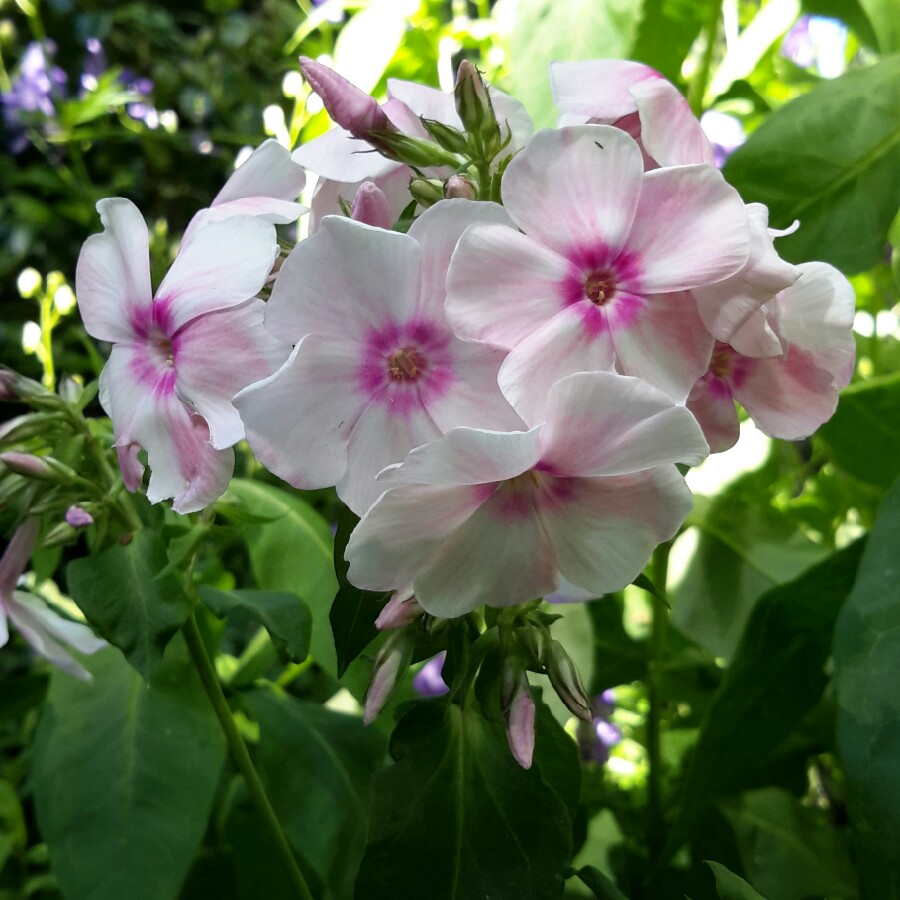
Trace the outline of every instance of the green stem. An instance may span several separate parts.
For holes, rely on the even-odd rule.
[[[648,831],[648,844],[652,862],[659,858],[663,848],[665,829],[662,790],[661,728],[663,707],[662,674],[663,659],[665,651],[668,608],[664,599],[651,595],[652,611],[652,627],[650,641],[651,661],[648,680],[647,750],[649,763],[648,792],[650,820]],[[658,592],[665,598],[670,543],[665,543],[658,546],[654,552],[651,564],[651,579]]]
[[[688,90],[688,100],[694,114],[698,117],[702,114],[718,32],[721,9],[721,0],[710,0],[706,20],[703,27],[706,43],[700,63],[691,80]]]
[[[304,900],[313,900],[313,897],[257,773],[243,739],[236,725],[212,663],[206,650],[193,612],[183,628],[189,651],[204,688],[218,718],[234,761],[244,779],[249,793],[282,858],[298,897]]]

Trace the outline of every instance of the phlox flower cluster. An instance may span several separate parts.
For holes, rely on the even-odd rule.
[[[263,466],[299,489],[332,487],[360,520],[346,547],[350,581],[362,588],[397,593],[384,627],[397,627],[422,614],[455,617],[479,607],[519,604],[545,596],[588,598],[623,588],[639,574],[656,546],[678,532],[692,501],[677,464],[694,465],[737,440],[737,399],[766,434],[793,440],[809,434],[830,416],[853,368],[853,294],[845,278],[825,263],[790,264],[779,257],[765,206],[745,203],[716,167],[713,147],[676,88],[643,64],[613,61],[555,64],[550,70],[560,127],[535,133],[521,104],[484,84],[471,66],[462,66],[455,95],[392,80],[383,106],[312,60],[302,60],[303,72],[339,127],[290,154],[271,141],[258,149],[190,225],[175,261],[155,293],[151,291],[144,220],[128,200],[107,200],[98,205],[105,231],[87,240],[78,266],[77,292],[87,330],[113,347],[100,388],[129,490],[141,484],[145,450],[151,501],[171,497],[181,513],[201,509],[222,494],[232,471],[232,446],[244,437]],[[318,176],[308,236],[281,261],[274,227],[297,219],[305,169]],[[526,725],[533,710],[512,687]]]

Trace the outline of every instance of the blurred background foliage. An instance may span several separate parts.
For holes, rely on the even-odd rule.
[[[522,99],[540,128],[555,124],[546,66],[550,60],[619,57],[648,62],[681,87],[702,119],[728,177],[746,199],[766,201],[779,228],[801,219],[801,230],[777,245],[790,260],[827,259],[848,274],[857,292],[858,371],[834,418],[812,439],[794,444],[769,441],[745,423],[739,445],[688,475],[698,503],[671,554],[669,582],[672,616],[665,634],[651,631],[649,598],[637,587],[595,604],[566,607],[553,631],[574,656],[597,701],[594,728],[578,730],[560,709],[553,710],[581,746],[581,783],[574,820],[574,869],[565,896],[617,898],[889,899],[900,882],[900,756],[897,752],[898,588],[889,566],[900,528],[898,489],[883,500],[900,472],[900,255],[900,6],[896,0],[373,0],[188,0],[148,3],[0,0],[0,85],[4,128],[0,146],[0,358],[35,379],[48,371],[91,380],[103,362],[78,323],[69,286],[82,241],[99,227],[93,204],[103,196],[129,196],[151,223],[154,272],[164,269],[191,214],[210,202],[237,162],[268,135],[291,147],[328,129],[328,119],[297,73],[297,54],[321,58],[365,90],[383,98],[388,77],[414,80],[449,91],[459,58],[470,58],[497,85]],[[302,709],[254,688],[239,632],[224,633],[223,677],[238,689],[247,738],[257,741],[261,724],[279,736],[258,758],[314,884],[329,881],[335,898],[348,897],[365,838],[370,772],[382,761],[390,714],[366,734],[321,707],[342,685],[357,698],[368,673],[351,670],[340,683],[325,672],[296,670],[283,684]],[[70,898],[138,897],[136,885],[155,878],[155,856],[137,851],[131,884],[97,887],[77,874],[78,839],[60,827],[47,779],[72,804],[91,800],[65,788],[85,736],[78,686],[56,678],[47,699],[47,673],[16,643],[0,652],[0,898],[58,897],[62,877]],[[281,897],[285,891],[232,774],[192,786],[175,836],[183,851],[156,897]],[[299,589],[326,620],[334,583],[325,557],[312,568],[306,550],[287,560],[261,524],[277,514],[301,547],[312,515],[334,525],[331,494],[291,496],[264,484],[234,486],[254,514],[198,566],[209,585]],[[112,688],[90,708],[102,720],[126,702],[135,673],[109,655],[97,662]],[[405,847],[392,862],[411,867],[425,897],[445,897]],[[315,809],[316,828],[302,814],[311,782],[337,791]],[[153,707],[134,712],[134,727],[151,735],[165,717]],[[82,837],[98,851],[109,838],[107,812],[98,809],[96,834]],[[45,838],[70,860],[51,874]],[[222,747],[209,736],[210,771],[222,772]],[[184,539],[186,529],[166,513],[167,535]],[[38,566],[49,576],[60,560],[58,549]],[[328,757],[307,752],[311,742],[331,742]],[[42,822],[57,823],[43,836],[35,821],[35,790]],[[176,679],[184,661],[174,655],[165,678]],[[860,563],[861,543],[874,525],[869,551]],[[656,752],[663,763],[650,772],[647,752]],[[32,743],[43,703],[42,738]],[[439,824],[427,840],[444,840]]]

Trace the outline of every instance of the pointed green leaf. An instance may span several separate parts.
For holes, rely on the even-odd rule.
[[[336,672],[336,658],[328,621],[328,613],[338,587],[332,565],[333,539],[328,525],[318,513],[296,494],[257,482],[234,478],[225,500],[239,499],[248,514],[270,520],[263,524],[249,524],[241,530],[248,548],[252,567],[258,587],[265,590],[293,591],[300,595],[309,606],[313,617],[311,652],[316,662],[332,674]]]
[[[893,900],[900,897],[900,855],[897,851],[900,834],[900,694],[898,690],[898,662],[900,658],[900,571],[897,552],[900,547],[900,480],[894,484],[883,501],[859,569],[859,577],[836,625],[834,648],[835,683],[838,705],[837,738],[845,774],[847,803],[856,837],[858,867],[864,900]]]
[[[118,544],[93,557],[84,558],[70,563],[67,570],[68,587],[73,599],[102,637],[124,652],[130,664],[148,679],[161,661],[167,644],[188,618],[190,611],[189,601],[178,580],[172,575],[158,577],[168,563],[165,545],[157,533],[144,528],[136,533],[127,545]]]
[[[589,866],[585,866],[577,871],[577,876],[587,887],[591,889],[598,900],[628,900],[609,878],[596,868]]]
[[[826,559],[793,581],[768,591],[755,606],[734,657],[705,716],[683,788],[680,812],[671,837],[669,852],[675,852],[687,836],[698,814],[714,799],[741,789],[761,770],[772,755],[821,698],[828,680],[825,668],[837,614],[852,588],[863,545],[860,541]]]
[[[236,610],[244,610],[266,628],[278,653],[296,663],[304,662],[309,653],[310,639],[312,628],[312,616],[308,606],[300,597],[292,592],[243,590],[225,591],[204,585],[198,591],[200,598],[218,618],[223,618]]]
[[[897,200],[900,190],[900,53],[868,67],[854,70],[822,85],[775,111],[728,160],[724,175],[741,193],[746,202],[758,201],[769,205],[772,226],[784,229],[797,219],[802,223],[798,232],[778,240],[778,252],[793,263],[821,258],[849,274],[863,271],[883,260],[887,231],[897,211]]]
[[[376,774],[367,846],[355,888],[358,900],[395,900],[399,897],[427,897],[431,900],[470,900],[475,897],[513,898],[520,900],[558,900],[571,853],[571,823],[563,801],[541,776],[537,766],[524,771],[511,756],[502,726],[489,722],[473,709],[433,700],[414,707],[402,718],[391,739],[391,753],[396,763]]]
[[[718,896],[721,900],[766,900],[744,880],[717,862],[705,861],[714,874]]]
[[[81,660],[93,675],[93,682],[83,683],[54,671],[47,703],[37,731],[32,774],[38,821],[49,848],[52,868],[66,900],[175,900],[205,831],[225,758],[225,744],[216,718],[181,642],[176,640],[147,685],[113,647]]]
[[[384,761],[385,741],[377,730],[364,728],[361,718],[340,713],[267,690],[254,690],[245,697],[260,726],[260,740],[257,752],[257,765],[278,817],[295,849],[329,887],[335,900],[350,900],[353,882],[365,840],[372,772]]]

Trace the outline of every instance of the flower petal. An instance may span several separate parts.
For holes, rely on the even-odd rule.
[[[274,226],[259,219],[247,216],[235,216],[196,230],[187,245],[182,247],[159,288],[154,303],[165,305],[168,311],[168,333],[172,335],[185,324],[200,315],[240,304],[254,296],[264,284],[279,253]]]
[[[692,415],[658,390],[637,378],[604,372],[577,373],[560,381],[552,388],[547,404],[547,424],[542,434],[541,469],[566,476],[616,476],[677,462],[695,465],[708,454],[708,448],[700,429]]]
[[[558,582],[556,556],[532,504],[520,514],[510,516],[502,486],[459,527],[447,535],[413,581],[416,596],[421,606],[430,614],[445,618],[460,616],[485,604],[492,606],[507,606],[534,600],[555,590]]]
[[[212,208],[233,201],[251,198],[269,198],[292,202],[296,200],[305,185],[306,175],[301,165],[291,157],[289,151],[272,138],[263,142],[233,173],[211,204]]]
[[[524,430],[524,424],[502,393],[498,384],[498,372],[505,355],[504,351],[491,348],[481,344],[469,343],[454,339],[450,345],[454,377],[448,388],[441,392],[422,391],[421,398],[433,421],[443,433],[457,426],[470,426],[488,428],[494,430]]]
[[[292,160],[307,170],[321,177],[340,182],[361,182],[365,180],[374,180],[398,168],[400,164],[387,159],[370,147],[365,141],[355,138],[345,129],[337,127],[330,131],[305,143],[293,151]]]
[[[0,560],[0,599],[4,600],[12,595],[18,580],[25,570],[36,542],[39,531],[39,518],[30,516],[19,525],[6,547]]]
[[[538,132],[507,167],[502,184],[503,203],[515,223],[527,234],[560,253],[601,244],[617,250],[624,246],[637,208],[643,165],[640,149],[633,139],[620,130],[604,125],[586,125]]]
[[[209,426],[211,443],[217,450],[231,446],[244,437],[244,426],[232,399],[241,389],[272,374],[285,362],[291,350],[290,346],[275,339],[263,326],[265,302],[254,299],[240,306],[214,312],[196,318],[179,331],[173,342],[177,393],[187,404],[204,418]]]
[[[609,478],[576,479],[567,485],[572,497],[565,502],[539,504],[541,521],[555,552],[560,573],[570,582],[598,596],[621,589],[634,580],[648,561],[655,547],[675,534],[692,507],[692,496],[675,466],[664,466],[639,473]]]
[[[543,326],[517,345],[509,354],[498,372],[498,382],[505,396],[527,424],[535,425],[545,421],[547,400],[551,389],[560,379],[576,372],[608,370],[613,366],[614,350],[611,335],[603,313],[587,303],[576,303],[559,312]],[[585,323],[586,314],[593,318]]]
[[[311,212],[309,220],[309,235],[315,234],[326,215],[345,215],[339,200],[349,205],[354,201],[360,187],[367,183],[374,183],[386,197],[391,213],[390,218],[392,226],[412,200],[409,190],[409,181],[413,174],[411,169],[405,166],[397,166],[386,174],[361,181],[352,183],[340,182],[322,178],[317,183],[311,206]]]
[[[283,340],[295,342],[312,333],[361,342],[366,334],[393,322],[401,323],[410,319],[417,307],[420,281],[421,249],[415,239],[403,234],[373,227],[338,216],[325,218],[316,234],[299,243],[281,267],[266,312],[265,323],[270,332]]]
[[[339,339],[310,335],[299,343],[285,364],[274,374],[240,392],[233,400],[246,428],[247,440],[256,457],[264,467],[295,487],[313,489],[335,485],[345,473],[347,464],[347,445],[353,428],[368,399],[357,391],[355,374],[358,364],[357,354]]]
[[[462,124],[456,112],[453,94],[449,93],[414,82],[393,78],[387,79],[387,93],[390,98],[401,101],[416,116],[434,120],[453,127],[461,128]]]
[[[348,581],[364,589],[386,591],[410,584],[415,574],[452,531],[466,521],[484,500],[484,493],[479,488],[467,486],[436,487],[416,485],[397,487],[383,494],[365,514],[351,535],[345,551],[345,557],[349,564]]]
[[[442,319],[446,292],[447,275],[452,255],[463,232],[470,226],[478,224],[494,224],[514,228],[512,222],[505,210],[498,204],[490,202],[474,202],[462,199],[448,199],[439,202],[422,213],[409,229],[408,234],[419,242],[422,248],[422,273],[419,312],[429,316]]]
[[[686,403],[687,408],[696,418],[710,447],[710,453],[718,453],[729,449],[736,444],[740,434],[740,423],[732,394],[727,384],[710,374],[700,379],[691,391]]]
[[[630,90],[633,86],[649,79],[662,79],[661,75],[653,69],[640,63],[621,60],[590,60],[573,62],[551,62],[550,67],[550,80],[555,104],[559,110],[592,118],[614,120],[634,112],[637,106]]]
[[[654,78],[641,81],[629,89],[635,100],[641,124],[641,143],[649,155],[661,166],[674,166],[696,164],[714,164],[714,158],[712,146],[685,98],[671,83],[662,78]]]
[[[352,431],[347,448],[348,460],[346,472],[336,486],[338,495],[357,515],[362,515],[386,488],[376,481],[376,477],[385,467],[401,462],[411,450],[438,438],[441,433],[422,405],[399,414],[381,396],[371,401],[359,417]]]
[[[452,259],[447,281],[446,315],[454,331],[465,340],[485,341],[500,347],[511,348],[542,326],[564,307],[563,286],[571,268],[566,259],[512,228],[499,225],[475,226],[462,234]]]
[[[747,204],[746,209],[750,230],[749,256],[745,265],[733,276],[712,284],[699,285],[695,291],[699,312],[706,327],[716,339],[729,343],[743,355],[757,357],[781,355],[782,347],[776,336],[767,325],[765,315],[759,315],[760,308],[773,299],[777,293],[795,283],[800,275],[800,270],[781,259],[774,248],[772,236],[767,227],[768,211],[764,204]]]
[[[102,234],[93,235],[86,240],[79,257],[76,272],[76,291],[79,309],[87,331],[96,339],[113,342],[130,340],[134,335],[132,320],[137,313],[148,309],[152,299],[149,265],[148,232],[144,220],[136,206],[127,199],[113,198],[99,201],[97,208],[105,230]]]
[[[620,371],[642,378],[671,397],[677,402],[684,401],[694,384],[707,370],[715,341],[705,329],[699,316],[693,296],[687,291],[647,296],[638,315],[627,324],[613,329],[612,336]]]
[[[747,261],[749,249],[749,227],[744,205],[736,191],[725,182],[720,172],[710,166],[685,166],[653,170],[644,174],[639,203],[627,244],[629,251],[637,254],[640,259],[639,273],[635,285],[623,278],[623,287],[640,294],[661,293],[689,289],[723,279],[739,270]]]
[[[441,486],[456,485],[483,485],[507,480],[522,474],[535,466],[540,458],[540,426],[525,432],[501,432],[462,427],[453,429],[439,439],[413,449],[400,465],[392,466],[381,474],[378,480],[384,490],[399,484],[416,484]]]

